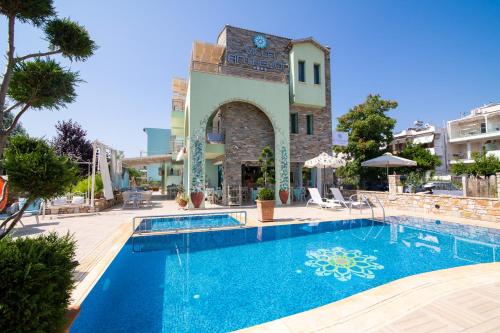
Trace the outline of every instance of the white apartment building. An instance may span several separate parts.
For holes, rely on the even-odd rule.
[[[447,122],[448,139],[449,141],[448,150],[450,157],[450,165],[459,161],[466,163],[473,163],[472,154],[475,152],[481,152],[484,148],[490,154],[500,157],[500,103],[491,103],[471,110],[469,114],[458,119]]]
[[[391,145],[392,154],[399,155],[406,145],[409,143],[421,145],[434,155],[438,156],[441,161],[441,166],[437,167],[435,171],[437,175],[445,175],[448,171],[448,167],[446,130],[443,128],[438,128],[429,124],[425,124],[421,121],[415,121],[414,126],[398,133],[394,134],[394,139]]]

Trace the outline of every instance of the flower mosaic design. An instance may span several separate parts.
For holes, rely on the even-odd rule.
[[[304,263],[307,266],[316,268],[315,274],[319,276],[326,276],[333,275],[338,280],[343,282],[348,281],[355,275],[362,278],[371,279],[375,277],[374,271],[384,269],[384,267],[376,262],[377,257],[370,255],[363,255],[360,250],[347,250],[341,247],[336,247],[332,249],[320,249],[313,251],[308,251],[306,255],[311,259]]]
[[[208,116],[205,116],[200,122],[200,124],[198,128],[194,130],[194,135],[190,139],[190,147],[192,154],[192,182],[191,186],[190,191],[194,193],[202,192],[204,188],[204,166],[205,134],[205,130],[208,119]]]
[[[282,144],[280,148],[280,166],[281,170],[280,175],[281,173],[280,182],[280,190],[288,191],[289,189],[289,181],[288,174],[289,176],[288,163],[288,151],[286,146],[284,142],[282,142]]]

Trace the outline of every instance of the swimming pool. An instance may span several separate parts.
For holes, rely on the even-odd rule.
[[[191,229],[207,229],[227,227],[235,227],[246,223],[246,212],[242,211],[236,211],[224,214],[216,213],[180,215],[178,215],[151,217],[139,217],[135,219],[141,220],[134,230],[141,233],[154,232],[171,231]],[[239,218],[242,222],[238,221]]]
[[[321,306],[403,277],[434,270],[485,262],[498,261],[500,254],[500,231],[409,217],[389,218],[390,223],[382,223],[364,219],[306,224],[301,224],[255,228],[242,228],[218,231],[138,237],[129,240],[105,272],[83,303],[81,313],[72,328],[72,332],[225,332],[258,324]]]

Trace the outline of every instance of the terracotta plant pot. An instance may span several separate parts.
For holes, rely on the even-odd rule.
[[[186,207],[186,206],[188,203],[188,201],[180,199],[178,201],[179,206],[182,208]]]
[[[199,208],[204,198],[204,193],[202,192],[192,192],[190,195],[194,208]]]
[[[274,210],[275,204],[274,200],[266,200],[264,201],[260,200],[256,200],[258,211],[258,217],[259,221],[264,222],[272,222],[274,219]]]
[[[289,191],[287,190],[280,190],[279,193],[280,200],[283,205],[288,203]]]

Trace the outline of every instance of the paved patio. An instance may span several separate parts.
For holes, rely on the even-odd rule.
[[[447,332],[445,328],[452,328],[457,330],[477,328],[478,332],[497,329],[500,322],[498,297],[490,297],[498,294],[500,286],[500,263],[494,263],[479,269],[477,265],[451,269],[459,271],[460,275],[446,273],[448,270],[426,273],[430,284],[422,295],[422,275],[408,277],[331,304],[299,314],[246,330],[253,332],[337,332],[341,331],[358,332],[372,331],[387,332],[429,332],[440,331]],[[24,218],[25,227],[17,226],[14,236],[30,236],[54,231],[60,234],[72,233],[77,242],[76,257],[80,264],[76,271],[77,287],[73,295],[73,302],[77,304],[81,303],[89,291],[132,233],[132,218],[138,216],[214,212],[244,210],[248,215],[247,225],[252,226],[264,225],[257,220],[257,211],[255,207],[237,207],[229,209],[213,206],[201,210],[191,211],[180,210],[174,201],[155,201],[153,208],[125,209],[118,207],[91,215],[69,216],[47,216],[37,225],[33,217]],[[348,219],[371,216],[371,211],[365,209],[362,213],[354,209],[351,215],[347,209],[337,211],[302,205],[295,205],[286,207],[277,207],[275,211],[276,222],[264,224],[266,225],[315,222]],[[449,221],[500,229],[499,224],[450,217]],[[385,215],[408,215],[447,220],[446,218],[404,211],[388,210]],[[455,306],[456,313],[460,313],[459,317],[450,312],[447,303]],[[376,216],[381,217],[382,213],[381,209],[375,209]]]

